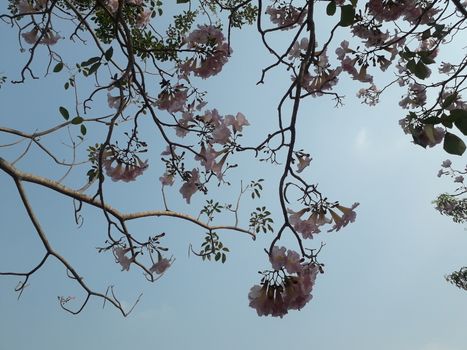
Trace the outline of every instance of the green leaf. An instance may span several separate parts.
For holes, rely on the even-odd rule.
[[[90,67],[90,68],[87,74],[90,75],[96,72],[100,66],[101,64],[102,63],[98,62],[94,64]]]
[[[457,97],[457,93],[456,93],[449,95],[444,101],[442,104],[442,108],[446,108],[450,106],[456,99]]]
[[[454,123],[459,130],[465,135],[467,135],[467,118],[463,118],[463,119],[458,120],[455,122]]]
[[[111,60],[113,53],[113,49],[111,46],[105,53],[104,55],[106,60],[109,61]]]
[[[224,254],[222,254],[222,263],[225,263],[226,259],[226,255]]]
[[[61,71],[62,70],[64,66],[63,62],[58,62],[60,63],[56,63],[58,64],[54,67],[53,72],[57,73]]]
[[[462,139],[461,139],[457,136],[451,133],[447,132],[446,133],[444,138],[444,142],[443,147],[446,152],[452,154],[457,155],[461,155],[465,152],[466,146]]]
[[[431,37],[430,28],[426,30],[422,33],[422,40],[425,40]]]
[[[429,75],[429,70],[426,66],[422,61],[423,60],[419,60],[417,64],[415,66],[412,72],[417,77],[422,80],[427,78]]]
[[[100,61],[101,59],[101,57],[93,57],[89,59],[88,60],[81,63],[82,68],[83,67],[92,65],[92,64]]]
[[[426,124],[430,124],[435,125],[441,123],[441,119],[437,117],[433,116],[426,118],[422,120],[422,123]]]
[[[451,115],[453,118],[454,123],[459,130],[465,135],[467,135],[467,110],[456,109],[451,111]]]
[[[354,22],[355,12],[355,8],[351,5],[343,5],[345,6],[341,6],[341,13],[340,26],[345,27],[352,25]]]
[[[416,69],[416,64],[414,59],[411,59],[407,64],[406,66],[409,71],[413,74],[416,74],[414,73]]]
[[[429,65],[435,63],[436,61],[432,58],[430,56],[432,53],[429,51],[423,51],[418,53],[422,62]]]
[[[83,122],[83,118],[78,116],[74,118],[73,118],[71,122],[72,124],[77,125],[81,124]]]
[[[68,120],[69,118],[69,113],[67,109],[65,107],[61,106],[60,108],[59,106],[59,111],[61,115],[62,115],[65,120]]]
[[[81,124],[80,130],[82,135],[84,136],[85,134],[86,136],[87,130],[84,124]]]
[[[336,10],[336,2],[334,1],[330,1],[328,5],[327,4],[326,12],[328,16],[333,16],[335,14]]]
[[[187,3],[191,0],[176,0],[176,3],[179,4]]]

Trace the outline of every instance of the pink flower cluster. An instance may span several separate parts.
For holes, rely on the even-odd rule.
[[[128,182],[135,181],[137,177],[141,175],[148,167],[148,161],[141,161],[139,157],[134,156],[133,160],[134,164],[125,164],[120,160],[118,158],[116,154],[113,150],[104,151],[102,163],[107,175],[114,181],[121,181]],[[116,164],[114,167],[114,162]]]
[[[48,29],[42,36],[41,41],[40,39],[39,44],[48,45],[52,45],[56,44],[61,37],[50,29]],[[22,38],[26,41],[26,43],[33,45],[39,40],[40,33],[38,27],[34,27],[31,31],[27,32],[21,34]]]
[[[304,239],[313,238],[313,235],[321,232],[320,227],[329,224],[334,223],[334,226],[327,232],[337,231],[355,221],[356,215],[354,210],[360,203],[355,203],[349,208],[339,205],[338,205],[333,208],[328,208],[331,218],[327,217],[324,209],[317,210],[305,208],[297,212],[288,209],[289,217],[289,222],[296,231],[301,234]],[[306,220],[302,220],[302,215],[311,211],[311,213]],[[342,214],[338,214],[334,209],[338,209]]]
[[[18,10],[18,14],[32,13],[41,11],[45,9],[48,2],[48,0],[36,0],[32,2],[32,4],[27,0],[19,0],[16,5],[16,6]]]
[[[303,53],[307,50],[309,43],[308,38],[305,37],[300,40],[300,42],[296,41],[294,43],[288,54],[289,54],[288,58],[291,60],[298,58],[300,58],[302,54]]]
[[[195,158],[204,167],[206,172],[213,172],[220,181],[224,173],[223,168],[231,151],[228,144],[232,142],[232,137],[243,131],[244,127],[250,125],[245,116],[240,112],[235,116],[231,115],[221,116],[216,109],[210,110],[206,110],[203,115],[193,116],[193,106],[188,106],[188,111],[184,111],[181,119],[178,120],[179,127],[175,130],[178,136],[183,137],[189,132],[191,125],[200,124],[205,126],[202,127],[210,132],[206,141],[201,143],[200,149]],[[191,197],[200,188],[199,173],[199,169],[193,169],[189,175],[180,189],[180,192],[189,204]],[[159,179],[164,186],[173,184],[174,180],[174,174],[166,172]],[[215,149],[216,144],[225,146],[220,150]],[[168,149],[161,154],[166,155],[172,155]],[[175,104],[163,105],[170,110]],[[205,106],[203,103],[199,109]]]
[[[193,169],[190,173],[188,180],[186,180],[182,186],[179,191],[182,195],[184,199],[186,199],[187,203],[190,204],[191,197],[197,190],[198,192],[198,187],[200,182],[198,169]]]
[[[423,7],[421,2],[414,0],[370,0],[367,5],[368,12],[375,17],[378,21],[394,21],[402,17],[407,21],[414,25],[420,21],[420,24],[425,24],[433,20],[434,15],[440,11],[437,9],[431,8],[427,10]]]
[[[206,172],[210,172],[210,171],[214,172],[219,179],[223,178],[222,177],[222,168],[227,158],[228,152],[216,151],[209,143],[207,149],[203,142],[201,148],[199,155],[195,156],[196,160],[200,161],[201,165],[205,167]],[[222,155],[223,153],[224,155],[219,162],[216,162],[216,158]]]
[[[296,252],[292,250],[286,250],[285,246],[280,248],[275,245],[272,249],[269,259],[274,270],[281,270],[283,267],[289,273],[291,274],[300,272],[302,268],[300,255]]]
[[[198,58],[191,58],[179,66],[180,76],[186,79],[192,71],[194,75],[205,79],[218,74],[222,69],[232,51],[229,47],[222,32],[217,27],[210,25],[199,25],[197,29],[190,33],[186,39],[187,45],[189,49],[193,49],[199,52],[200,54]]]
[[[150,268],[150,272],[155,273],[160,275],[164,273],[171,265],[171,261],[168,259],[164,258],[160,258],[157,262],[153,264],[154,265]]]
[[[374,106],[379,102],[379,98],[381,91],[373,84],[368,88],[364,88],[360,89],[357,93],[357,97],[363,99],[363,103],[364,103],[370,106]]]
[[[315,64],[314,69],[316,75],[312,75],[308,72],[305,73],[302,80],[302,87],[309,93],[314,96],[321,95],[323,90],[331,90],[333,86],[337,84],[338,80],[338,76],[342,70],[341,66],[335,69],[331,69],[329,64],[327,55],[325,51],[319,54],[318,60]],[[295,77],[292,77],[292,81],[296,79]]]
[[[117,263],[119,263],[122,267],[122,271],[127,270],[125,271],[129,271],[130,265],[133,261],[133,258],[129,258],[125,255],[131,250],[130,248],[114,247],[112,250],[115,257]]]
[[[426,87],[416,83],[412,83],[409,87],[408,93],[399,103],[400,106],[405,109],[414,108],[421,108],[426,102],[427,98],[426,91]]]
[[[330,209],[329,210],[334,223],[334,226],[327,232],[338,231],[343,227],[347,226],[349,223],[353,223],[354,222],[356,218],[356,214],[354,210],[355,208],[359,206],[359,203],[355,203],[349,208],[339,205],[338,204],[336,208],[343,214],[337,214],[334,210]]]
[[[270,17],[271,22],[279,26],[283,30],[287,30],[291,29],[295,26],[303,23],[305,16],[305,12],[300,9],[295,7],[292,5],[287,5],[285,6],[279,6],[277,7],[269,6],[266,8],[266,12]]]
[[[141,28],[146,26],[149,22],[151,18],[153,12],[148,9],[143,9],[145,10],[141,10],[138,14],[136,22],[136,26]]]
[[[170,113],[180,112],[184,110],[188,92],[183,85],[178,85],[171,89],[167,89],[160,93],[157,100],[156,104],[160,110],[166,110]]]
[[[302,264],[298,253],[289,249],[286,256],[286,247],[274,247],[270,259],[272,265],[275,271],[270,273],[271,278],[262,280],[261,285],[256,285],[251,288],[248,295],[250,307],[254,308],[259,316],[265,316],[270,315],[274,317],[283,317],[290,310],[299,310],[305,306],[312,298],[311,293],[313,289],[317,275],[320,270],[316,264]],[[283,273],[284,268],[289,274]]]

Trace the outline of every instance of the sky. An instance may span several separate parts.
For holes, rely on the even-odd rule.
[[[440,193],[455,190],[451,181],[436,176],[442,161],[449,158],[461,168],[466,158],[448,156],[440,146],[426,150],[411,143],[397,123],[405,115],[398,105],[402,90],[392,89],[375,108],[362,105],[355,97],[358,85],[345,79],[338,87],[346,97],[344,106],[336,109],[327,98],[309,99],[303,103],[298,124],[298,147],[312,154],[313,162],[303,173],[331,199],[348,205],[358,201],[357,221],[341,231],[321,234],[307,246],[317,248],[321,242],[327,243],[319,257],[325,265],[325,273],[318,276],[311,301],[302,311],[290,313],[283,318],[259,317],[248,305],[248,290],[260,280],[257,271],[270,267],[263,249],[269,246],[272,234],[260,234],[255,242],[245,235],[227,231],[220,233],[221,239],[231,252],[225,264],[204,262],[187,252],[189,245],[200,246],[205,233],[194,225],[165,218],[143,220],[130,224],[130,229],[141,237],[166,231],[164,242],[175,261],[163,277],[151,285],[137,269],[122,272],[110,253],[98,254],[95,248],[104,245],[107,228],[100,212],[86,206],[83,210],[84,224],[80,229],[73,223],[73,202],[37,186],[25,185],[32,204],[54,247],[71,261],[94,289],[103,291],[111,284],[124,304],[129,306],[143,293],[142,298],[131,315],[125,318],[109,305],[102,309],[102,300],[92,299],[81,315],[73,316],[60,309],[56,296],[75,295],[78,304],[83,293],[67,276],[62,266],[51,260],[33,277],[19,301],[14,289],[19,279],[0,277],[0,348],[19,350],[33,349],[68,350],[106,348],[120,350],[131,348],[200,349],[250,349],[393,350],[464,350],[467,294],[447,283],[443,276],[467,264],[467,233],[465,225],[455,223],[435,211],[431,202]],[[272,72],[261,86],[256,85],[262,69],[272,62],[254,29],[232,32],[234,53],[220,75],[199,84],[208,91],[209,106],[225,114],[244,113],[252,125],[245,129],[245,143],[258,141],[276,126],[276,103],[291,80],[287,72]],[[25,84],[7,84],[0,89],[1,125],[33,132],[59,122],[58,106],[71,106],[74,97],[62,89],[66,77],[60,74],[43,77],[44,50],[36,66],[40,80],[27,79]],[[27,270],[43,256],[42,247],[25,213],[11,178],[0,172],[0,247],[0,270]],[[223,203],[235,201],[242,182],[265,178],[265,189],[261,199],[254,203],[246,197],[240,212],[240,223],[247,227],[250,209],[265,204],[280,222],[276,185],[282,169],[247,157],[238,157],[239,166],[229,176],[231,187],[214,188],[209,196],[195,194],[191,205],[186,205],[178,192],[179,184],[166,192],[169,208],[196,216],[206,199],[213,198]],[[156,161],[164,146],[148,120],[141,132],[151,146],[147,157],[154,160],[147,172],[134,183],[108,185],[107,202],[124,211],[162,209],[159,178],[164,169]],[[16,79],[27,56],[19,51],[15,30],[3,24],[0,29],[4,49],[0,69],[10,79]],[[15,165],[21,169],[57,179],[63,174],[40,153],[35,150]],[[65,59],[85,60],[88,50],[60,42]],[[65,182],[76,187],[84,183],[86,169],[78,167]],[[109,112],[104,95],[95,99],[91,116]],[[81,154],[103,131],[91,128],[81,147]],[[66,133],[46,141],[54,149],[68,142]],[[0,148],[0,157],[11,160],[23,150]],[[289,236],[280,243],[293,249],[295,243]],[[0,134],[0,145],[13,139]],[[233,218],[225,214],[220,222],[233,222]]]

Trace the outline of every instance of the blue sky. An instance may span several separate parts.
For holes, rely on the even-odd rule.
[[[344,107],[337,109],[326,98],[310,99],[303,103],[299,121],[298,146],[311,153],[313,161],[304,173],[311,181],[315,181],[329,198],[348,204],[360,202],[356,222],[340,232],[322,234],[308,245],[316,248],[322,240],[327,244],[319,259],[325,264],[325,274],[318,276],[313,299],[302,311],[290,313],[282,319],[260,318],[248,305],[247,293],[250,287],[260,281],[257,271],[269,267],[263,250],[273,237],[269,234],[260,235],[256,241],[235,232],[223,232],[221,238],[231,251],[225,264],[208,263],[187,254],[189,244],[200,245],[205,234],[198,227],[168,219],[145,219],[131,224],[131,229],[143,237],[164,231],[168,234],[165,241],[176,261],[163,278],[153,284],[147,283],[139,271],[122,272],[110,254],[97,254],[95,248],[103,244],[106,227],[100,213],[92,208],[84,208],[85,223],[80,230],[73,223],[72,202],[37,186],[25,185],[32,203],[53,245],[76,265],[91,286],[102,291],[112,283],[124,304],[129,305],[143,292],[143,297],[133,313],[126,319],[110,306],[103,309],[101,300],[92,300],[79,317],[62,312],[57,302],[57,295],[82,296],[81,292],[66,276],[63,267],[52,260],[30,280],[30,284],[19,301],[13,290],[18,282],[17,278],[0,278],[0,346],[6,349],[81,349],[110,348],[118,350],[132,347],[178,349],[267,349],[373,350],[464,350],[467,294],[444,282],[444,275],[466,264],[467,233],[465,227],[437,214],[430,202],[440,193],[454,189],[450,181],[436,178],[441,162],[449,156],[439,147],[427,150],[412,144],[397,124],[404,114],[397,104],[402,92],[395,90],[388,93],[377,107],[369,108],[360,104],[354,96],[358,86],[345,79],[339,87],[346,98]],[[274,127],[276,102],[289,82],[288,73],[273,72],[262,86],[256,86],[262,67],[271,62],[254,31],[233,32],[234,54],[219,76],[199,84],[208,90],[209,106],[225,114],[243,112],[252,125],[245,129],[245,141],[258,141]],[[18,85],[8,84],[0,89],[1,125],[32,131],[61,121],[57,111],[60,105],[71,106],[72,96],[62,91],[65,76],[55,75]],[[27,269],[39,260],[43,252],[10,178],[0,172],[1,203],[0,270]],[[213,190],[209,197],[196,193],[191,206],[184,205],[176,186],[167,192],[170,208],[196,215],[206,199],[213,198],[225,203],[236,199],[240,180],[266,179],[264,195],[258,204],[266,205],[278,218],[277,181],[282,169],[239,156],[240,167],[230,173],[231,187]],[[163,172],[162,166],[155,161],[136,183],[108,185],[107,196],[112,205],[130,211],[162,208],[158,178]],[[14,80],[27,55],[19,53],[14,31],[3,24],[1,30],[4,46],[1,71]],[[35,151],[16,165],[25,171],[60,177],[49,161]],[[143,132],[150,144],[149,157],[156,160],[163,146],[148,120]],[[257,204],[246,200],[242,207],[241,222],[247,226],[249,210]],[[67,182],[76,186],[84,180],[84,170],[76,169]],[[92,105],[96,114],[109,112],[103,96]],[[86,52],[70,49],[63,54],[69,58],[76,56],[86,58]],[[64,134],[47,142],[54,148],[67,140]],[[0,156],[12,160],[17,153],[1,148]],[[100,130],[90,130],[87,140],[94,142]],[[294,241],[286,236],[281,243],[293,248]],[[461,168],[466,159],[450,157]],[[11,139],[1,135],[0,144]]]

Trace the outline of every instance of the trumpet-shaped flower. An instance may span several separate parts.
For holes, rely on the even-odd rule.
[[[334,222],[334,225],[332,229],[328,230],[328,232],[337,231],[338,231],[343,227],[347,226],[349,223],[353,223],[355,221],[356,215],[354,209],[359,206],[359,203],[355,203],[349,208],[339,205],[338,204],[337,209],[342,212],[342,215],[338,215],[334,210],[330,209],[330,211],[332,218]]]
[[[130,248],[113,247],[113,253],[115,257],[117,263],[119,263],[122,267],[122,271],[127,270],[125,271],[129,271],[130,265],[133,261],[133,258],[129,258],[125,255],[130,251]]]
[[[162,274],[171,266],[171,262],[170,260],[165,258],[160,258],[150,269],[150,271],[157,274]]]

